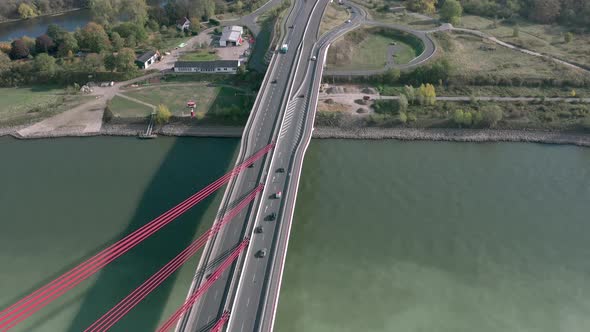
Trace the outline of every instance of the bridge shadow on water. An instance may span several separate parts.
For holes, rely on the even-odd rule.
[[[72,332],[82,331],[189,245],[198,236],[211,225],[214,214],[207,210],[211,209],[216,210],[226,187],[222,187],[216,194],[212,195],[130,251],[112,263],[99,273],[89,290],[85,293],[79,309],[67,331]],[[153,219],[224,174],[230,168],[237,153],[239,140],[234,140],[233,144],[219,144],[213,140],[206,149],[199,149],[199,153],[195,153],[195,142],[200,139],[184,138],[175,141],[138,202],[135,213],[124,231],[112,239],[111,243],[115,242]],[[178,302],[166,308],[175,282],[179,276],[177,271],[114,326],[110,331],[155,331],[160,321],[181,305],[186,293],[178,296]],[[199,251],[187,264],[194,269],[200,255]],[[181,287],[185,293],[189,286],[188,282]]]

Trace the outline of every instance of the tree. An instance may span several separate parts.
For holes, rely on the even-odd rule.
[[[445,0],[445,1],[440,10],[439,13],[442,20],[456,25],[459,21],[463,11],[461,4],[456,0]]]
[[[36,38],[35,44],[35,48],[37,53],[48,53],[54,50],[54,40],[46,34],[40,36]]]
[[[407,116],[405,112],[399,112],[399,119],[402,124],[405,124],[407,121]]]
[[[66,33],[62,35],[61,39],[58,42],[58,56],[63,57],[70,57],[69,54],[72,53],[77,52],[79,48],[78,43],[76,39],[72,33],[66,32]]]
[[[561,7],[560,0],[533,0],[529,16],[529,18],[541,23],[550,23],[555,22],[560,13]]]
[[[513,29],[513,35],[511,35],[515,38],[519,37],[519,33],[520,29],[518,24],[516,24]]]
[[[18,8],[18,11],[19,15],[22,19],[26,19],[30,18],[35,17],[37,16],[36,7],[35,9],[34,5],[30,5],[26,3],[21,3]]]
[[[11,43],[7,42],[0,42],[0,53],[9,54],[11,54],[10,53],[12,49]]]
[[[80,64],[80,70],[84,72],[91,73],[100,72],[103,68],[104,61],[102,55],[97,53],[90,53],[85,56],[83,60]]]
[[[39,75],[43,77],[50,78],[54,76],[57,68],[56,62],[55,58],[45,53],[41,53],[34,58],[33,65],[33,70]]]
[[[406,6],[409,10],[423,13],[432,14],[435,12],[436,8],[437,0],[409,0],[406,2]]]
[[[383,76],[383,79],[384,83],[389,83],[391,84],[396,83],[399,81],[401,73],[400,73],[399,69],[394,68],[390,68],[392,69],[387,70]]]
[[[170,111],[166,105],[161,104],[157,107],[155,120],[157,124],[163,124],[168,123],[172,115]]]
[[[127,18],[130,21],[142,26],[144,26],[148,18],[148,7],[145,0],[119,0],[119,5],[118,10],[122,16]]]
[[[12,47],[10,54],[11,59],[20,59],[28,57],[30,53],[30,49],[29,48],[21,38],[14,41],[13,41],[11,45]]]
[[[409,104],[415,103],[414,102],[416,98],[416,92],[413,86],[411,86],[405,85],[402,93],[407,99]]]
[[[0,78],[2,77],[4,73],[9,72],[12,66],[12,62],[9,56],[6,54],[2,52],[0,52]]]
[[[573,33],[569,32],[567,32],[566,34],[565,32],[564,39],[565,43],[570,43],[573,39]]]
[[[419,87],[417,95],[417,99],[420,105],[434,105],[436,102],[436,95],[435,88],[432,84],[428,83],[425,85],[423,84]]]
[[[116,57],[116,67],[117,71],[126,73],[131,72],[137,70],[137,66],[135,64],[135,60],[136,58],[135,53],[132,49],[128,48],[122,48],[118,53]]]
[[[113,32],[111,35],[111,41],[112,47],[114,51],[118,51],[122,48],[124,47],[124,40],[120,35],[118,32]]]
[[[190,26],[190,30],[193,36],[194,35],[198,35],[200,32],[200,21],[196,18],[191,18],[190,21],[191,22]]]
[[[400,112],[406,112],[408,108],[408,101],[407,97],[403,94],[401,94],[398,99],[399,109]]]
[[[464,111],[462,109],[458,109],[454,111],[453,116],[452,118],[454,123],[460,126],[463,124],[465,115]]]
[[[110,42],[107,34],[102,26],[98,24],[93,22],[89,22],[84,28],[78,31],[76,37],[78,41],[80,48],[89,50],[90,52],[99,53],[102,51],[107,50],[110,46]]]
[[[503,117],[503,112],[501,108],[499,106],[495,105],[489,105],[491,106],[484,107],[481,112],[481,123],[485,125],[490,127],[494,127]]]
[[[107,70],[111,71],[111,72],[116,70],[117,65],[117,61],[116,57],[114,53],[108,53],[104,58],[104,65]]]
[[[53,41],[57,41],[61,39],[64,34],[68,32],[56,24],[49,24],[47,28],[46,35],[48,35]]]
[[[116,17],[118,12],[118,8],[114,5],[112,0],[88,0],[88,6],[94,18],[98,21],[102,23],[108,23]]]

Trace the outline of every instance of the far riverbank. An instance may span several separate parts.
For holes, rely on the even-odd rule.
[[[551,144],[574,145],[584,147],[590,147],[590,134],[553,131],[473,129],[447,129],[443,128],[431,129],[401,128],[358,128],[352,129],[325,127],[316,127],[313,133],[313,139],[352,139],[371,140],[392,139],[408,141],[414,141],[418,140],[427,141],[474,142],[525,142]],[[34,139],[68,137],[110,136],[137,136],[145,130],[145,125],[139,124],[105,124],[98,133],[82,133],[74,129],[66,129],[48,133],[39,133],[31,137],[22,137],[16,132],[25,126],[0,128],[0,136],[10,136],[20,139]],[[235,126],[194,126],[183,124],[169,124],[156,129],[154,133],[161,136],[238,138],[242,136],[243,127]]]

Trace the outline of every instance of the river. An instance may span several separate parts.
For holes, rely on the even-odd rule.
[[[92,17],[90,10],[86,9],[68,12],[60,15],[46,16],[42,16],[26,20],[21,20],[3,23],[0,23],[0,41],[6,41],[20,38],[24,36],[28,36],[34,38],[46,33],[48,25],[55,24],[63,28],[68,31],[72,31],[84,26],[91,21]],[[167,0],[154,0],[147,3],[158,3],[163,7],[167,2]]]
[[[586,331],[590,323],[590,223],[590,149],[532,144],[485,144],[379,141],[313,140],[306,155],[275,328],[276,332],[307,331],[402,331],[481,332],[514,331],[569,332]],[[150,142],[121,137],[24,141],[2,138],[0,142],[0,215],[0,308],[144,223],[229,169],[240,141],[232,139],[159,138]],[[75,292],[36,315],[21,331],[80,331],[211,225],[222,192],[168,227]],[[112,331],[151,331],[184,299],[197,258],[193,260],[119,324]]]

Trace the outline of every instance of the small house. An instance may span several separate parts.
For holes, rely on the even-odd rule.
[[[142,69],[147,69],[159,59],[160,55],[158,51],[148,51],[138,57],[137,58],[135,62]]]
[[[184,31],[188,31],[190,28],[191,23],[189,19],[186,17],[177,20],[176,25],[179,30]]]
[[[240,65],[240,60],[217,60],[215,61],[177,61],[174,66],[174,72],[185,73],[222,73],[233,74],[237,73],[238,68]]]

